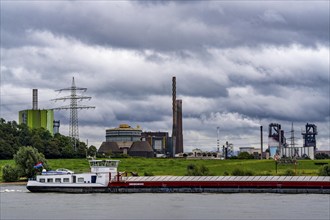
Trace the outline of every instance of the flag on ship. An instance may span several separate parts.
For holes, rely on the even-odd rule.
[[[38,163],[33,167],[35,168],[39,168],[43,166],[43,164],[44,163],[40,162]]]

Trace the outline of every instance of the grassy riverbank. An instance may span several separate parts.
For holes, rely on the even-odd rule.
[[[276,168],[274,160],[212,160],[190,159],[176,159],[154,158],[119,158],[120,162],[119,171],[136,172],[141,176],[146,175],[185,175],[187,166],[191,164],[200,165],[207,167],[212,175],[229,175],[236,169],[238,169],[252,172],[253,175],[285,175],[290,170],[294,172],[296,168],[297,175],[317,175],[320,165],[316,165],[315,163],[326,163],[330,164],[330,160],[302,160],[298,161],[297,166],[293,164],[279,164],[277,167],[277,174],[276,173]],[[52,169],[65,168],[72,170],[77,173],[84,172],[89,172],[89,165],[87,159],[48,159],[48,163]],[[0,182],[2,182],[2,167],[6,164],[14,164],[14,160],[0,160]]]

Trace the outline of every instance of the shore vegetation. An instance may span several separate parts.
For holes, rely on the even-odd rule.
[[[251,175],[255,176],[278,175],[314,176],[323,175],[329,175],[329,168],[330,160],[328,159],[313,161],[315,160],[300,160],[295,164],[277,164],[277,168],[274,160],[226,160],[208,159],[210,160],[200,159],[172,158],[110,158],[120,160],[118,171],[135,172],[140,176],[149,175],[172,175],[176,176],[193,175],[200,175],[202,174],[224,176],[222,175]],[[89,164],[87,159],[77,159],[47,159],[48,169],[66,168],[77,173],[90,171]],[[4,183],[3,176],[3,168],[6,164],[15,165],[15,160],[0,160],[0,181]]]

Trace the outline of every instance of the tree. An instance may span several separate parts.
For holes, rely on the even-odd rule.
[[[13,153],[17,151],[20,146],[19,141],[19,136],[18,138],[19,133],[17,127],[17,123],[15,122],[7,122],[3,119],[1,119],[0,122],[0,153],[0,158],[3,159],[12,159]]]
[[[43,168],[47,169],[48,167],[47,162],[43,154],[39,153],[37,149],[30,146],[26,147],[21,147],[14,156],[14,159],[19,172],[19,176],[21,177],[25,177],[30,178],[36,175],[39,170],[33,167],[38,163],[41,162],[43,166]]]
[[[23,146],[31,146],[32,144],[32,139],[31,141],[32,136],[31,131],[27,125],[23,123],[19,125],[18,124],[19,132],[19,141],[22,147]]]
[[[3,171],[2,176],[3,180],[7,182],[13,182],[18,180],[19,178],[17,170],[17,168],[12,165],[8,164],[6,164],[3,168],[2,173]]]
[[[78,158],[82,158],[86,157],[87,145],[83,142],[77,142],[76,151],[74,153],[75,155],[74,156]]]
[[[240,152],[238,156],[238,159],[254,159],[254,156],[250,154],[247,152]]]
[[[72,145],[69,145],[71,144],[65,146],[61,149],[61,153],[62,157],[67,158],[73,158],[74,156],[74,151]]]
[[[14,152],[13,153],[13,148],[6,142],[5,141],[0,139],[0,159],[12,159],[13,154]]]
[[[91,145],[88,149],[87,152],[88,156],[92,156],[92,157],[96,155],[97,151],[97,148],[95,146]]]
[[[59,149],[59,144],[57,139],[52,139],[48,144],[45,149],[45,153],[44,153],[46,157],[46,158],[50,159],[48,158],[60,158],[61,156]]]
[[[25,124],[18,124],[14,121],[10,122],[6,122],[3,118],[0,118],[0,159],[12,159],[15,152],[17,152],[21,147],[26,146],[31,146],[35,148],[47,158],[84,158],[86,155],[87,147],[85,143],[77,140],[77,144],[75,149],[73,148],[72,143],[71,137],[69,137],[59,134],[52,135],[47,129],[43,128],[35,128],[31,129]]]

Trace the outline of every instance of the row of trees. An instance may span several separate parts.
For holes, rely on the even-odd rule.
[[[35,148],[47,158],[81,158],[86,157],[86,154],[91,155],[95,155],[97,149],[94,145],[89,147],[83,142],[77,142],[75,151],[73,147],[71,138],[60,134],[55,134],[54,136],[47,130],[43,128],[37,128],[31,129],[25,124],[19,124],[14,121],[10,121],[6,122],[2,117],[0,120],[0,159],[12,159],[14,155],[21,147],[26,146],[31,146]]]

